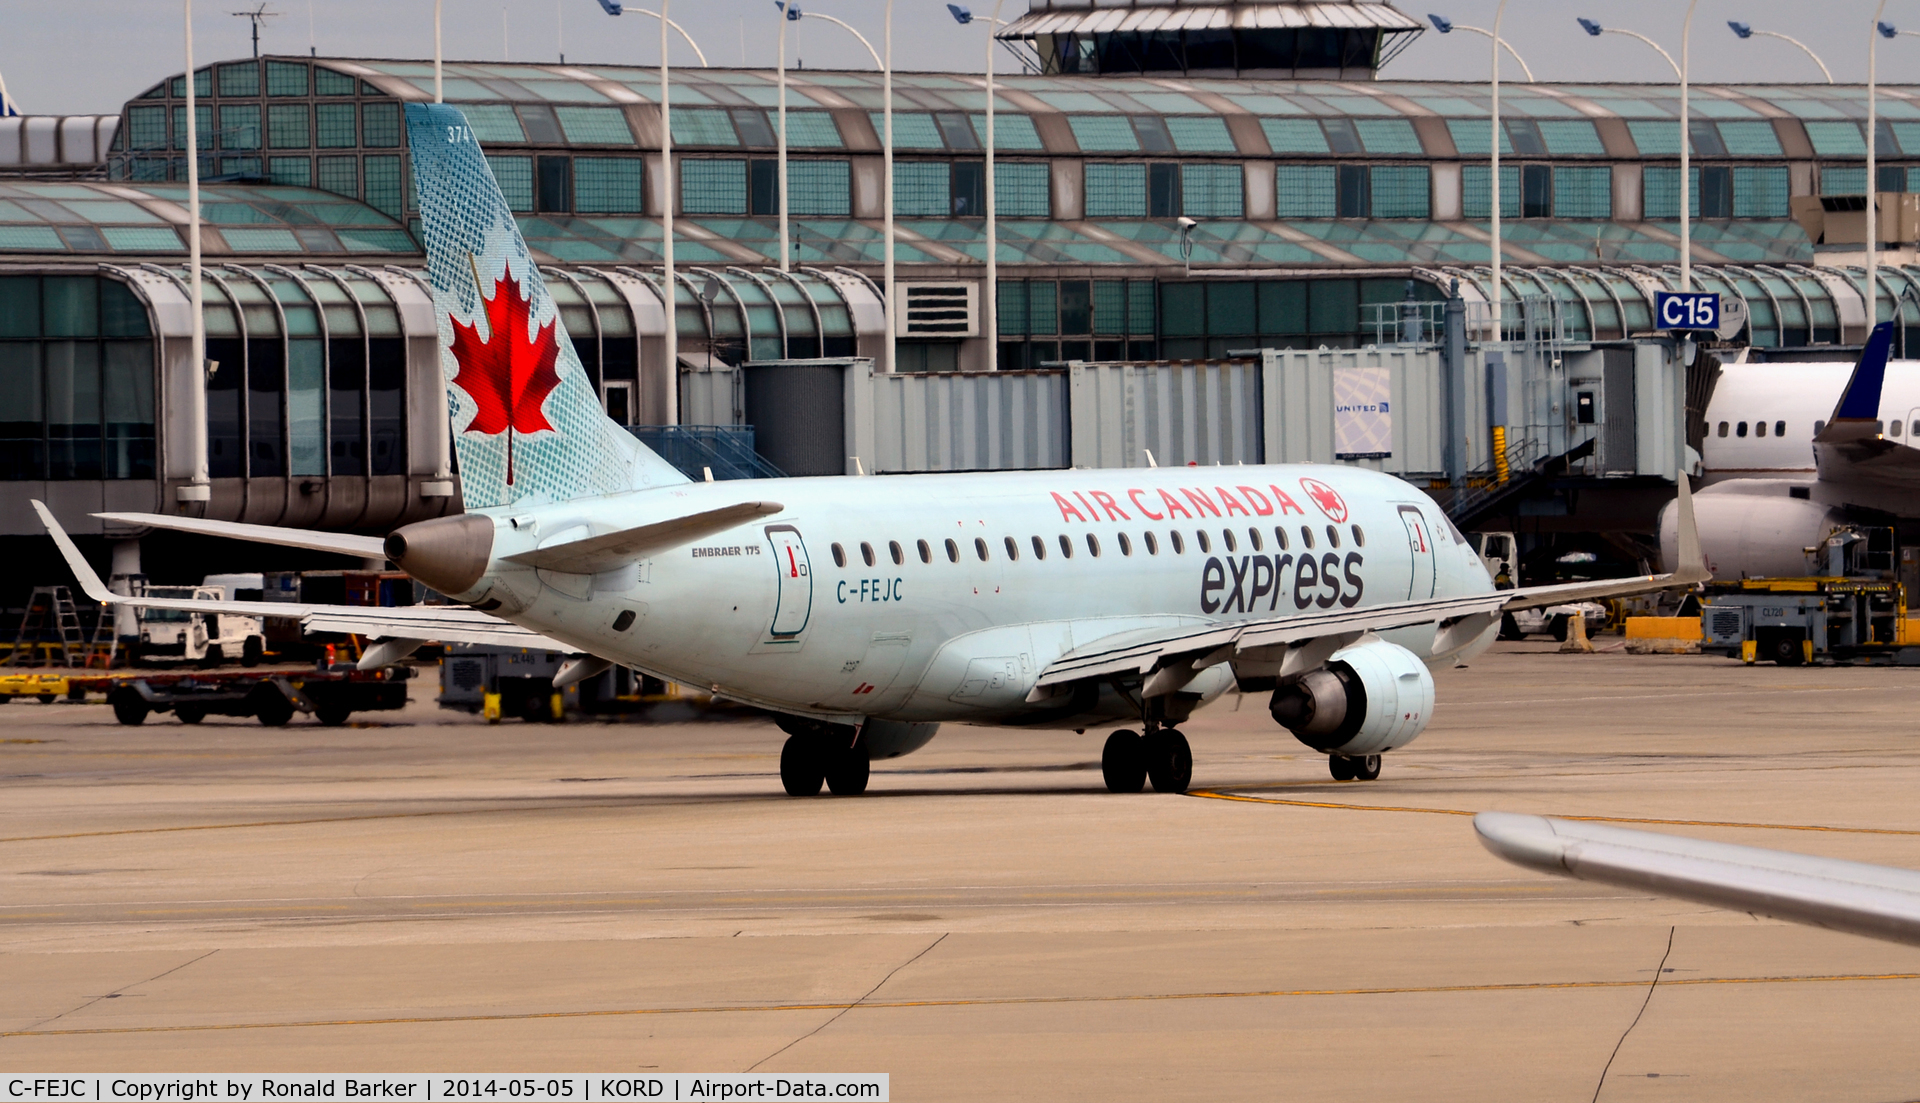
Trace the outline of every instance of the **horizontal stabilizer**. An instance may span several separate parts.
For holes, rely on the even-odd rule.
[[[234,522],[172,516],[163,514],[104,512],[92,516],[121,525],[157,528],[208,536],[287,546],[377,560],[385,560],[382,538]]]
[[[1920,945],[1920,872],[1909,870],[1525,814],[1485,812],[1475,817],[1474,827],[1486,849],[1509,861],[1537,871],[1651,892],[1718,907],[1911,945]]]
[[[307,603],[169,598],[121,595],[110,591],[42,502],[35,499],[32,504],[87,596],[95,602],[137,608],[299,619],[303,630],[349,633],[380,639],[436,640],[441,642],[512,646],[540,650],[568,652],[570,647],[515,624],[464,605],[422,605],[397,607],[328,605]]]
[[[748,502],[542,548],[505,557],[505,561],[541,569],[574,574],[594,574],[613,570],[639,559],[732,528],[756,518],[781,512],[785,507],[778,502]]]

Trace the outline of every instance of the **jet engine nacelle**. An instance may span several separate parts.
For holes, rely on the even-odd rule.
[[[1769,577],[1796,577],[1818,572],[1802,549],[1822,543],[1835,526],[1845,523],[1845,511],[1807,497],[1794,497],[1794,492],[1808,493],[1807,483],[1790,480],[1742,479],[1713,484],[1694,495],[1693,503],[1700,542],[1708,566],[1718,578]],[[1675,562],[1678,540],[1677,505],[1669,502],[1660,516],[1660,533],[1663,568],[1672,572],[1681,566]]]
[[[1425,663],[1407,648],[1376,638],[1337,651],[1327,665],[1277,688],[1270,702],[1271,715],[1305,744],[1322,752],[1352,756],[1380,754],[1411,742],[1428,725],[1435,699],[1435,683]]]

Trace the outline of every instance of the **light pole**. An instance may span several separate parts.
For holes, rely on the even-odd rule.
[[[1819,67],[1829,84],[1834,84],[1832,74],[1822,59],[1801,41],[1788,35],[1770,31],[1753,29],[1749,24],[1736,21],[1728,21],[1729,28],[1743,41],[1756,36],[1775,38],[1789,43],[1799,48]]]
[[[1691,201],[1693,197],[1691,179],[1691,127],[1689,93],[1690,36],[1692,19],[1698,0],[1689,0],[1683,25],[1681,62],[1676,63],[1670,54],[1647,36],[1628,30],[1604,27],[1590,19],[1578,18],[1577,22],[1591,36],[1613,33],[1635,38],[1657,51],[1673,69],[1680,85],[1680,145],[1681,155],[1680,178],[1680,291],[1691,291]]]
[[[985,274],[983,294],[983,334],[988,341],[989,361],[992,371],[998,368],[997,293],[997,219],[995,181],[995,135],[994,48],[996,44],[993,28],[1007,24],[998,17],[1005,0],[996,0],[994,16],[983,18],[988,25],[985,65],[985,91],[986,103],[984,143],[985,147]],[[962,26],[977,18],[965,7],[949,3],[947,8]]]
[[[608,14],[617,16],[629,11],[662,20],[682,37],[694,51],[702,67],[710,67],[702,50],[681,25],[667,18],[661,13],[638,7],[627,7],[618,0],[599,0],[600,4]]]
[[[1877,266],[1877,213],[1879,189],[1877,179],[1877,37],[1882,36],[1878,28],[1887,0],[1879,0],[1868,34],[1869,57],[1868,72],[1868,115],[1866,123],[1867,177],[1867,200],[1866,207],[1867,235],[1863,295],[1866,312],[1866,326],[1869,334],[1878,321]]]
[[[1456,30],[1474,33],[1490,38],[1494,37],[1493,32],[1479,27],[1455,23],[1449,19],[1436,14],[1429,14],[1428,19],[1440,34],[1448,34]],[[1520,66],[1528,82],[1533,84],[1535,79],[1528,65],[1506,40],[1502,39],[1498,43]]]
[[[1489,34],[1491,51],[1490,196],[1491,233],[1492,239],[1491,284],[1494,341],[1504,341],[1502,266],[1502,239],[1500,169],[1501,122],[1500,117],[1500,78],[1499,53],[1502,41],[1500,31],[1508,0],[1501,0],[1496,12],[1493,28]]]
[[[193,57],[192,0],[183,0],[186,75],[185,79],[189,233],[189,276],[192,323],[190,347],[191,369],[195,374],[189,413],[192,436],[199,446],[194,450],[192,484],[176,492],[181,501],[208,501],[210,495],[206,432],[206,336],[205,332],[201,244],[201,222],[197,130],[196,77]]]
[[[673,172],[670,103],[669,29],[676,26],[669,17],[671,0],[661,0],[661,11],[655,16],[660,22],[660,116],[662,156],[661,163],[661,201],[663,278],[661,292],[665,316],[663,346],[669,407],[674,407],[673,396],[677,391],[678,354],[677,345],[677,288],[675,278],[673,253],[674,235],[675,177]],[[619,3],[600,0],[608,15],[619,16],[624,10]]]
[[[887,0],[885,11],[885,58],[857,29],[836,17],[816,12],[802,13],[803,17],[822,19],[839,26],[855,36],[868,51],[882,71],[884,115],[883,124],[884,280],[884,312],[886,331],[883,345],[887,372],[895,371],[896,324],[895,319],[896,298],[894,252],[893,107],[891,57],[891,37],[893,0]]]
[[[790,271],[789,255],[790,247],[788,184],[787,87],[785,60],[787,33],[785,23],[799,20],[803,14],[799,7],[784,0],[775,0],[775,5],[782,13],[779,37],[778,58],[778,203],[779,267],[782,272]]]

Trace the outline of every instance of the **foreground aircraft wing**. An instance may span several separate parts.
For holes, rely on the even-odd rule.
[[[465,606],[416,606],[394,607],[346,606],[256,601],[206,600],[130,596],[111,593],[43,503],[35,500],[32,504],[88,597],[103,604],[266,617],[299,618],[305,630],[353,633],[380,639],[404,639],[511,646],[567,652],[578,650],[504,620]]]
[[[92,515],[121,525],[152,527],[209,536],[275,544],[377,560],[386,559],[382,538],[252,524],[144,513],[105,512]]]
[[[1473,819],[1482,845],[1504,859],[1537,871],[1662,894],[1713,906],[1911,945],[1920,945],[1920,871],[1908,870],[1532,815],[1484,811]]]
[[[1830,418],[1812,441],[1820,480],[1907,491],[1920,490],[1920,450],[1885,438],[1879,415],[1886,366],[1891,347],[1893,322],[1876,324]]]
[[[1425,625],[1438,626],[1432,653],[1439,654],[1469,641],[1495,623],[1503,612],[1694,585],[1710,578],[1701,554],[1688,481],[1679,479],[1680,524],[1677,571],[1668,574],[1533,587],[1220,624],[1131,630],[1093,641],[1058,658],[1041,673],[1030,700],[1038,700],[1049,688],[1085,679],[1140,675],[1183,662],[1191,670],[1240,657],[1281,661],[1280,676],[1304,673],[1365,633]]]

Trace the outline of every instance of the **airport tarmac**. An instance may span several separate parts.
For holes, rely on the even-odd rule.
[[[780,733],[762,720],[489,725],[433,708],[430,670],[409,709],[345,729],[226,720],[120,727],[102,705],[16,703],[0,711],[0,1069],[10,1071],[890,1072],[892,1098],[1592,1100],[1920,1098],[1920,951],[1529,873],[1496,860],[1475,841],[1467,814],[1486,808],[1613,818],[1651,829],[1920,868],[1920,670],[1746,667],[1714,656],[1566,656],[1526,642],[1442,674],[1435,724],[1373,783],[1342,783],[1266,716],[1262,698],[1226,699],[1183,726],[1196,750],[1193,795],[1107,795],[1096,766],[1103,735],[948,728],[923,752],[877,766],[865,798],[785,798],[776,778]]]

